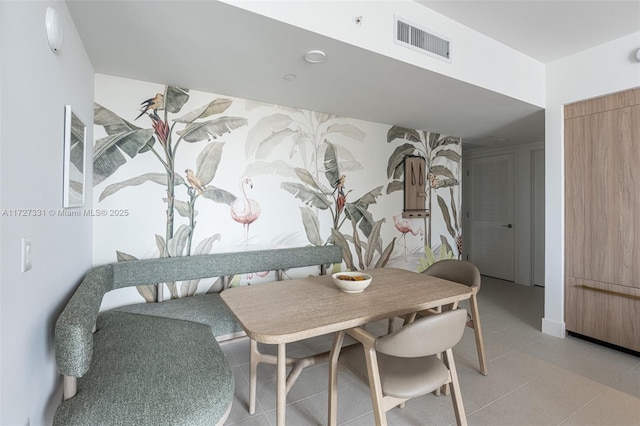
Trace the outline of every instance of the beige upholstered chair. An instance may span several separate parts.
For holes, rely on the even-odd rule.
[[[463,309],[456,309],[440,314],[421,318],[388,335],[377,337],[360,328],[353,328],[345,332],[361,343],[342,348],[345,331],[337,333],[334,339],[330,357],[329,392],[329,425],[335,425],[337,421],[337,375],[338,361],[348,368],[370,386],[376,425],[387,425],[385,412],[398,405],[403,405],[406,400],[430,393],[446,384],[450,384],[455,415],[458,425],[467,425],[452,349],[461,340],[467,318],[467,312]],[[443,353],[442,360],[436,355]]]
[[[481,278],[478,268],[470,262],[462,260],[447,259],[439,261],[433,264],[426,270],[422,273],[440,278],[460,283],[469,286],[473,291],[472,295],[470,299],[471,317],[467,324],[470,328],[474,329],[476,343],[479,362],[479,370],[484,375],[488,374],[487,364],[478,307],[477,294],[480,290]],[[424,311],[417,314],[423,316],[433,313],[433,311]],[[453,305],[453,310],[457,307]]]

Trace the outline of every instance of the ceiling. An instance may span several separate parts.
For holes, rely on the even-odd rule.
[[[346,116],[386,124],[433,131],[462,137],[466,146],[499,146],[544,141],[544,110],[533,105],[335,40],[216,1],[155,1],[67,0],[67,4],[94,67],[95,72],[190,88],[196,90]],[[419,1],[423,4],[472,28],[542,61],[551,60],[640,30],[640,0],[631,2],[586,1],[510,2],[488,1]],[[311,47],[321,47],[330,58],[322,64],[308,64],[301,55]],[[293,82],[283,79],[284,74],[294,74],[299,77]],[[637,18],[635,24],[629,16],[635,14]],[[553,17],[561,11],[563,19]]]
[[[544,63],[548,63],[556,60],[635,32],[640,31],[640,0],[577,1],[521,0],[494,1],[480,0],[471,1],[457,0],[439,1],[417,0],[417,2],[510,47]]]

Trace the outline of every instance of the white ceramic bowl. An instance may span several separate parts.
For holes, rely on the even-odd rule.
[[[368,287],[372,280],[372,276],[361,272],[356,271],[352,272],[340,272],[332,274],[332,278],[337,287],[343,291],[349,293],[358,293],[363,291],[367,287]],[[359,280],[352,280],[341,279],[338,277],[362,277],[365,279]]]

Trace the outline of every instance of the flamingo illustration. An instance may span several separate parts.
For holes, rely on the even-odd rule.
[[[243,177],[240,182],[240,187],[242,195],[242,198],[237,198],[231,205],[231,217],[237,222],[243,224],[245,232],[245,241],[248,242],[249,225],[257,220],[261,212],[259,204],[254,200],[248,198],[245,191],[245,185],[249,185],[250,188],[253,188],[252,180],[248,177]]]
[[[265,277],[272,271],[265,271],[261,272],[251,273],[247,274],[247,284],[250,285],[251,285],[251,280],[255,277],[253,276],[261,277]]]
[[[395,226],[397,230],[401,232],[404,244],[405,250],[405,260],[407,253],[406,238],[406,234],[410,233],[415,236],[419,234],[419,235],[423,235],[423,229],[414,230],[412,226],[412,221],[404,218],[400,215],[393,215],[393,221]]]

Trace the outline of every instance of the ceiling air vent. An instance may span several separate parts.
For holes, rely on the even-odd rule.
[[[410,23],[404,19],[396,16],[394,17],[395,27],[395,43],[404,46],[425,54],[450,62],[450,42],[449,40]]]

